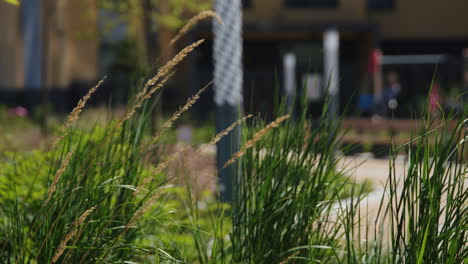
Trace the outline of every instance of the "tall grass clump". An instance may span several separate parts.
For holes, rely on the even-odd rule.
[[[179,182],[165,175],[167,167],[193,147],[189,145],[169,154],[161,145],[162,138],[182,115],[194,105],[211,83],[201,89],[173,114],[155,134],[151,132],[149,121],[155,104],[152,100],[175,73],[177,66],[204,41],[200,40],[186,47],[146,81],[140,80],[123,117],[85,131],[78,129],[76,123],[86,105],[103,81],[94,86],[77,105],[58,132],[50,150],[27,153],[2,153],[0,163],[0,263],[254,263],[317,263],[382,264],[463,263],[467,261],[468,192],[466,187],[468,167],[466,160],[467,113],[435,122],[429,115],[425,119],[425,126],[407,145],[391,147],[387,182],[381,194],[373,192],[368,196],[366,186],[348,179],[343,171],[339,126],[339,120],[333,120],[327,115],[328,103],[324,106],[322,115],[315,123],[309,119],[306,101],[292,107],[298,112],[287,112],[283,104],[279,105],[274,121],[267,124],[261,117],[245,116],[212,138],[208,145],[215,145],[228,133],[247,120],[251,123],[243,129],[243,146],[222,169],[236,166],[238,174],[234,180],[234,198],[230,206],[214,200],[212,196],[194,195],[190,187],[190,177],[181,177]],[[199,20],[210,17],[220,20],[214,12],[204,12],[195,17],[174,39],[172,45]],[[398,173],[397,154],[404,151],[407,156],[402,174]],[[370,217],[368,206],[372,199],[380,201],[375,216]],[[203,152],[201,148],[193,152],[196,156]],[[183,182],[186,189],[174,185]]]
[[[173,74],[176,66],[195,48],[204,41],[198,41],[184,49],[165,65],[147,82],[140,81],[142,89],[135,92],[127,111],[123,117],[103,126],[96,125],[90,132],[78,130],[75,125],[85,105],[102,82],[92,88],[78,104],[62,127],[50,150],[40,156],[42,161],[17,167],[26,163],[12,155],[5,156],[2,162],[7,165],[8,170],[1,172],[0,245],[0,263],[90,263],[159,262],[174,262],[182,258],[174,245],[157,236],[172,220],[167,218],[174,207],[170,201],[176,199],[174,188],[163,174],[163,169],[157,169],[167,155],[158,156],[153,147],[159,143],[157,137],[150,141],[148,126],[154,104],[150,100]],[[198,98],[198,93],[187,107],[181,107],[185,112]]]
[[[333,216],[333,203],[342,198],[343,192],[347,179],[338,172],[337,163],[339,159],[338,151],[338,123],[329,121],[324,113],[317,125],[312,125],[307,114],[306,103],[301,103],[302,110],[293,118],[286,119],[275,129],[266,134],[251,148],[245,150],[240,163],[241,172],[236,184],[233,219],[233,229],[231,238],[234,263],[312,263],[328,260],[332,255],[331,248],[336,246],[340,236],[340,230],[331,220]],[[245,138],[256,138],[265,125],[261,119],[257,119],[244,133]],[[279,115],[284,112],[284,107],[279,107]]]
[[[468,256],[467,240],[468,210],[468,201],[467,180],[468,164],[466,160],[467,122],[466,113],[461,116],[448,118],[444,117],[436,122],[426,117],[425,127],[415,136],[411,142],[402,146],[393,146],[389,160],[388,180],[381,198],[379,211],[375,219],[366,219],[365,225],[360,224],[361,218],[355,216],[365,211],[365,205],[357,203],[345,206],[343,222],[348,228],[346,235],[346,254],[337,259],[342,263],[466,263]],[[397,152],[406,151],[407,156],[402,174],[397,174]],[[359,234],[365,234],[368,240],[363,240]],[[375,227],[371,229],[364,228],[369,225]]]
[[[443,120],[443,125],[432,130],[429,125],[424,129],[416,145],[408,150],[408,162],[403,179],[391,171],[388,184],[389,201],[387,209],[389,213],[391,238],[391,263],[461,263],[467,260],[468,254],[467,242],[468,210],[467,174],[468,166],[464,157],[466,138],[466,122],[463,118],[456,121],[456,129],[449,129],[448,122],[451,120]],[[395,162],[394,155],[390,160],[391,168]]]

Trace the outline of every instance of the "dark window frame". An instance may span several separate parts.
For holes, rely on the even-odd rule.
[[[337,9],[339,4],[339,0],[283,0],[284,7],[289,9],[300,8],[311,8],[330,9]]]
[[[396,9],[396,0],[367,0],[367,9],[370,11],[391,11]]]
[[[252,4],[253,0],[242,0],[242,8],[244,9],[248,9],[252,8]]]

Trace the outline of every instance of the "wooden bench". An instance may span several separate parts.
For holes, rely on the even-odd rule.
[[[359,118],[348,118],[343,120],[341,127],[345,132],[341,140],[345,144],[365,144],[369,143],[375,145],[402,145],[410,142],[414,145],[418,141],[414,139],[419,136],[419,132],[425,127],[424,120],[398,119],[381,119]],[[454,131],[457,127],[457,121],[449,121],[447,125],[448,129]],[[435,121],[431,123],[431,128],[443,127],[445,124],[439,121]]]

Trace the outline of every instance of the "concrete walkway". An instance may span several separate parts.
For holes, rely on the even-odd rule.
[[[357,156],[347,156],[341,159],[338,163],[338,168],[340,169],[347,175],[359,182],[361,182],[367,179],[372,181],[375,187],[379,187],[384,186],[388,179],[390,170],[389,161],[386,159],[377,159],[373,158],[365,154]],[[400,158],[395,162],[394,171],[399,177],[403,176],[405,169],[403,158]]]

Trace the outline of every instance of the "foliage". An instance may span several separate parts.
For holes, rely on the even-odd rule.
[[[389,177],[385,190],[381,198],[379,212],[376,219],[371,222],[367,219],[364,225],[359,222],[365,220],[355,217],[356,213],[363,210],[359,203],[353,204],[343,210],[343,224],[347,227],[346,238],[346,254],[338,258],[340,263],[465,263],[468,256],[468,251],[466,246],[468,218],[468,194],[466,185],[468,165],[464,159],[466,152],[465,146],[467,139],[465,118],[457,118],[457,126],[454,130],[448,125],[452,118],[443,117],[442,125],[432,129],[430,118],[426,119],[426,126],[412,141],[417,142],[414,146],[410,144],[399,146],[393,146],[389,162],[390,166]],[[403,175],[396,174],[396,168],[397,153],[405,148],[408,156]],[[361,242],[355,238],[355,234],[365,234],[366,242]],[[375,230],[365,229],[361,226],[369,226],[375,223]],[[363,196],[355,195],[357,200],[362,200]]]
[[[9,109],[4,106],[0,106],[0,153],[11,151],[16,151],[20,150],[29,149],[29,150],[33,147],[37,147],[38,142],[34,140],[34,135],[39,133],[39,129],[35,123],[30,119],[25,117],[17,116],[14,112],[14,108]]]
[[[17,0],[4,0],[5,2],[10,4],[19,6],[20,4],[21,3]]]
[[[198,196],[190,191],[190,183],[176,187],[175,180],[164,175],[164,165],[174,154],[161,152],[161,143],[173,140],[171,135],[156,136],[150,140],[149,122],[154,105],[151,101],[181,58],[165,66],[130,99],[131,103],[124,117],[105,124],[93,126],[89,132],[76,129],[75,122],[91,94],[87,94],[70,115],[67,122],[58,132],[58,140],[49,151],[36,151],[22,154],[2,153],[0,163],[0,263],[289,263],[461,263],[467,259],[468,193],[465,185],[468,165],[463,159],[465,153],[467,113],[455,117],[458,125],[455,130],[442,126],[432,129],[430,116],[425,119],[427,125],[411,143],[391,148],[389,179],[382,196],[375,229],[370,229],[361,207],[370,188],[368,183],[356,183],[347,178],[337,165],[340,158],[339,122],[328,119],[326,103],[318,125],[308,121],[305,101],[296,108],[302,109],[291,118],[266,132],[264,120],[257,118],[244,131],[244,144],[252,144],[236,157],[240,174],[234,179],[235,193],[232,208],[215,200],[211,195]],[[395,171],[396,152],[406,149],[409,156],[402,179]],[[199,131],[196,137],[204,138],[214,130],[210,127]],[[178,114],[162,127],[170,128],[178,118]],[[124,9],[131,7],[124,2],[115,2]],[[277,115],[282,116],[286,109],[280,105]],[[185,109],[195,102],[191,99]]]
[[[141,110],[124,120],[116,120],[103,126],[95,125],[90,132],[78,130],[72,125],[85,101],[80,101],[64,127],[71,127],[66,130],[59,130],[61,141],[53,145],[51,150],[46,152],[39,151],[17,155],[9,153],[4,153],[1,161],[0,186],[1,213],[0,230],[0,263],[102,263],[127,261],[176,263],[178,259],[197,258],[189,223],[187,199],[156,167],[163,157],[152,157],[158,152],[148,149],[143,140],[149,133],[149,117],[152,109],[147,101],[143,101]],[[209,222],[206,218],[212,206],[196,211],[201,216],[197,224],[209,231]],[[178,249],[185,249],[183,255]],[[212,203],[205,197],[208,204]],[[149,159],[155,163],[149,163]]]
[[[306,115],[307,111],[305,102],[301,105],[303,110],[293,120],[288,120],[277,129],[270,133],[253,148],[247,151],[240,165],[242,169],[241,177],[236,183],[237,188],[234,206],[234,223],[232,235],[233,258],[236,263],[272,263],[301,261],[306,262],[322,261],[330,258],[332,254],[330,248],[336,245],[339,235],[339,229],[329,222],[331,216],[333,202],[343,197],[343,189],[347,181],[346,177],[336,173],[338,157],[334,156],[338,147],[336,138],[338,126],[324,117],[318,126],[312,127]],[[253,128],[246,131],[246,137],[254,136],[258,128],[264,124],[258,119]]]
[[[16,155],[12,153],[5,153],[0,165],[2,169],[0,175],[0,198],[2,205],[0,210],[3,216],[0,221],[0,232],[3,238],[0,242],[2,263],[17,260],[21,263],[30,261],[45,262],[51,258],[63,236],[70,231],[70,224],[83,212],[93,206],[97,208],[92,215],[92,219],[80,229],[81,235],[73,241],[73,245],[59,262],[77,263],[81,261],[87,262],[104,258],[101,252],[110,251],[105,260],[130,259],[144,261],[176,258],[189,260],[198,258],[192,235],[193,218],[187,209],[191,206],[185,189],[167,184],[164,176],[160,174],[155,176],[155,182],[149,192],[136,195],[132,194],[139,180],[152,176],[153,167],[145,165],[135,155],[131,142],[135,137],[123,135],[123,131],[118,132],[119,137],[105,142],[109,135],[112,124],[106,126],[96,126],[91,133],[75,131],[62,146],[60,153],[46,153],[38,151]],[[212,214],[220,209],[210,194],[206,193],[197,202],[197,225],[200,230],[210,231]],[[49,202],[44,202],[53,177],[71,146],[77,146],[68,167],[61,176],[57,191]],[[156,191],[161,195],[150,208],[137,228],[131,228],[124,234],[125,226],[138,208]],[[102,143],[108,147],[101,149]]]
[[[300,115],[271,131],[241,157],[239,164],[242,171],[232,209],[218,202],[210,194],[194,195],[188,187],[174,187],[162,173],[154,174],[154,169],[138,149],[147,131],[146,124],[149,109],[146,105],[139,114],[119,128],[115,122],[93,127],[91,132],[72,129],[55,151],[49,152],[36,151],[22,154],[4,153],[0,162],[0,198],[2,202],[0,224],[0,257],[2,262],[35,263],[50,262],[66,235],[72,231],[78,218],[87,210],[95,208],[87,220],[77,226],[77,230],[57,262],[61,263],[100,262],[180,263],[395,263],[462,263],[467,257],[466,243],[467,207],[468,194],[465,187],[467,164],[458,162],[463,156],[466,134],[464,119],[459,119],[456,131],[444,126],[433,129],[428,119],[426,128],[414,139],[415,143],[393,148],[390,160],[390,177],[381,200],[376,229],[369,229],[369,219],[362,218],[364,210],[362,202],[370,190],[368,183],[355,184],[337,169],[339,140],[335,123],[330,123],[324,116],[318,125],[311,126],[304,112]],[[401,178],[394,171],[396,154],[405,148],[408,154],[405,177]],[[72,149],[73,154],[57,185],[57,190],[47,203],[47,197],[55,175]],[[244,132],[245,140],[254,137],[265,124],[257,118]],[[126,228],[133,216],[148,204],[152,200],[134,226]],[[148,175],[154,179],[137,195],[132,194]]]
[[[0,200],[4,205],[9,204],[13,204],[16,199],[20,202],[29,201],[28,205],[32,207],[40,206],[40,201],[44,195],[46,190],[44,187],[46,183],[47,176],[46,172],[51,168],[45,167],[49,164],[41,164],[41,161],[46,159],[44,153],[38,150],[36,150],[29,152],[19,153],[7,152],[2,154],[0,165],[2,169],[0,172]],[[33,182],[32,179],[37,173],[38,180]],[[15,187],[15,193],[11,192],[10,188]]]
[[[151,8],[149,16],[155,25],[175,29],[183,26],[186,21],[186,15],[200,12],[209,9],[211,5],[211,0],[147,0],[145,6],[145,1],[138,1],[132,0],[128,1],[108,0],[100,0],[100,6],[107,10],[115,12],[118,16],[118,20],[121,24],[123,22],[130,23],[135,22],[134,18],[138,17],[142,18],[145,11],[144,9]]]

